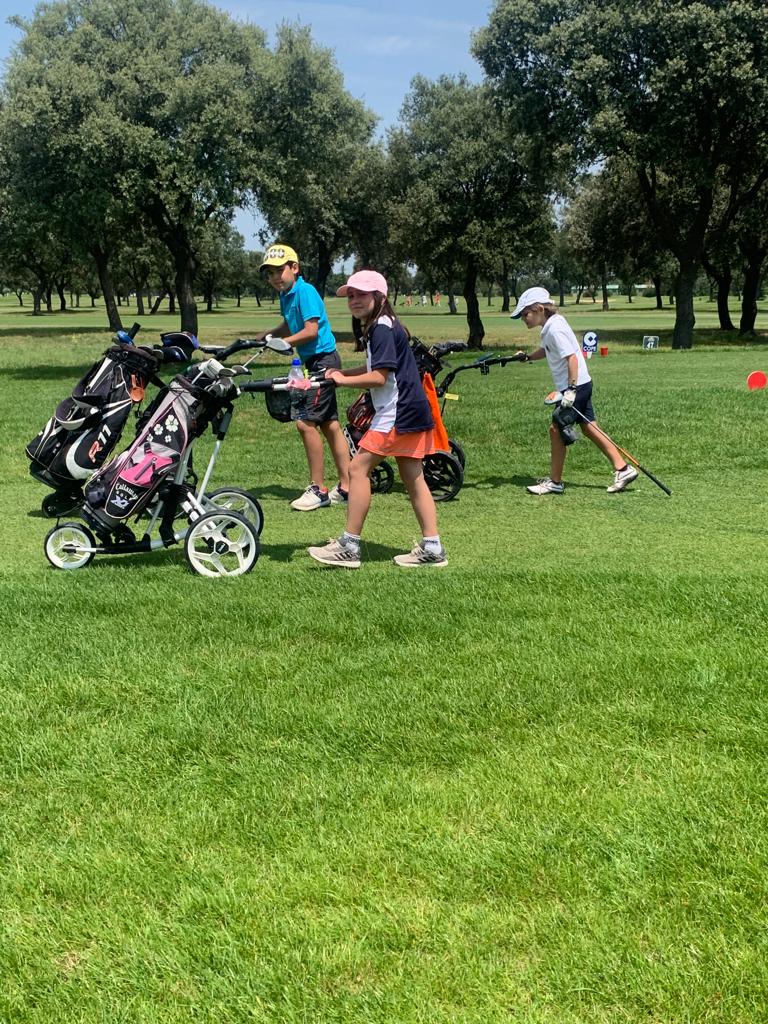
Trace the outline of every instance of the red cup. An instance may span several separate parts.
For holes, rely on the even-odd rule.
[[[608,347],[606,346],[601,346],[599,350],[600,354],[600,356],[604,357],[608,355]]]

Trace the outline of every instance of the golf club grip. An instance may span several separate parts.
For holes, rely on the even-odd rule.
[[[638,469],[651,480],[669,496],[673,496],[671,490],[652,473],[639,463],[629,452],[617,445],[617,449],[624,458]]]

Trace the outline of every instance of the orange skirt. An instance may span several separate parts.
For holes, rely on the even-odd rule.
[[[387,432],[368,430],[361,439],[358,447],[365,450],[383,457],[407,457],[419,459],[432,454],[436,451],[432,429],[409,433],[398,433],[394,427]]]

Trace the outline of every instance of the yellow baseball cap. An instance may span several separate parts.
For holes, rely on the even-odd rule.
[[[279,243],[275,243],[268,248],[259,269],[266,267],[279,267],[291,262],[300,263],[299,258],[297,253],[292,247]]]

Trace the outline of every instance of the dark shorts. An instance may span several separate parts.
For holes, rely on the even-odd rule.
[[[588,422],[594,422],[596,419],[592,403],[592,398],[593,382],[591,381],[576,387],[576,397],[572,409],[579,411]],[[583,424],[584,420],[574,412],[571,421],[574,423]],[[553,422],[557,423],[553,415]]]
[[[292,407],[291,413],[292,419],[319,424],[339,419],[336,395],[336,388],[329,386],[317,389],[312,397],[308,397],[297,391],[293,393],[297,401]],[[341,369],[341,360],[337,350],[330,353],[323,353],[308,357],[305,364],[307,370],[310,374],[319,372],[326,369]]]

